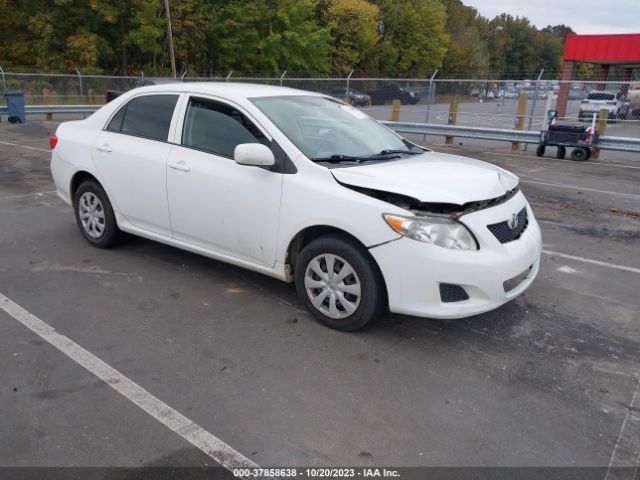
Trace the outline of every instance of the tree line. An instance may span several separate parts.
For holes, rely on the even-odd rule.
[[[286,69],[290,75],[347,76],[353,69],[356,75],[425,78],[438,68],[443,75],[492,75],[505,78],[538,71],[543,68],[552,76],[560,70],[564,41],[571,28],[564,25],[551,26],[539,30],[525,18],[503,14],[493,19],[485,18],[459,0],[171,0],[171,19],[178,73],[205,76],[225,75],[231,70],[245,75],[276,76]],[[84,73],[167,75],[169,71],[166,20],[163,0],[0,0],[0,65],[7,71],[73,72],[78,68]]]

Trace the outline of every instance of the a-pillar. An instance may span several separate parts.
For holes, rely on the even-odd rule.
[[[628,93],[629,87],[629,83],[631,79],[632,75],[633,67],[628,67],[623,70],[623,73],[622,82],[624,82],[621,86],[621,92],[625,95],[629,94]]]
[[[564,61],[560,78],[560,85],[556,105],[556,110],[558,113],[558,118],[561,118],[565,116],[571,83],[573,76],[573,71],[575,63],[574,61]]]

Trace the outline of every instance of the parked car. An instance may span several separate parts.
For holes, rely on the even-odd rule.
[[[541,232],[516,176],[499,167],[473,159],[434,152],[412,144],[361,111],[325,95],[275,86],[226,83],[178,83],[133,89],[110,102],[86,119],[62,123],[51,138],[51,168],[58,195],[73,207],[81,234],[93,246],[103,248],[113,245],[124,231],[295,283],[300,300],[319,321],[332,328],[349,331],[363,327],[387,311],[433,318],[460,318],[492,310],[523,293],[538,274],[541,251]]]
[[[608,117],[612,119],[626,119],[629,113],[630,104],[626,96],[621,92],[616,92],[597,90],[589,93],[586,99],[582,100],[579,111],[578,121],[591,120],[594,114],[598,114],[603,109],[608,110]]]
[[[354,106],[368,106],[370,102],[370,97],[367,95],[350,88],[342,87],[331,88],[328,92],[332,97],[343,100],[348,99],[349,103]]]
[[[420,96],[416,93],[396,85],[384,85],[368,93],[371,99],[372,104],[377,105],[381,105],[396,99],[400,100],[403,105],[409,104],[414,105],[420,100]]]

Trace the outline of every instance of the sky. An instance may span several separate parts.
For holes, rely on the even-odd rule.
[[[461,0],[465,5],[472,6],[476,8],[480,14],[491,19],[502,12],[514,16],[527,17],[537,28],[543,28],[548,25],[566,24],[579,34],[636,33],[640,33],[640,0]]]

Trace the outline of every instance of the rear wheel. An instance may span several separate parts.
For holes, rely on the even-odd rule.
[[[80,184],[74,195],[74,208],[77,223],[83,236],[94,246],[100,248],[106,248],[113,245],[119,240],[121,233],[117,225],[114,213],[108,198],[102,187],[96,181],[88,180]]]
[[[587,149],[583,148],[574,148],[572,151],[571,155],[571,159],[575,161],[586,161],[590,156],[590,155]]]
[[[545,156],[544,155],[546,148],[544,144],[539,144],[536,150],[536,155],[539,157]]]
[[[566,155],[566,148],[563,146],[558,146],[557,149],[556,155],[558,159],[564,159]]]
[[[334,235],[327,235],[314,240],[303,249],[298,259],[295,271],[295,282],[298,295],[309,311],[323,324],[334,329],[344,331],[354,331],[364,327],[380,317],[386,306],[386,297],[384,285],[378,269],[370,255],[360,246],[345,237]]]

